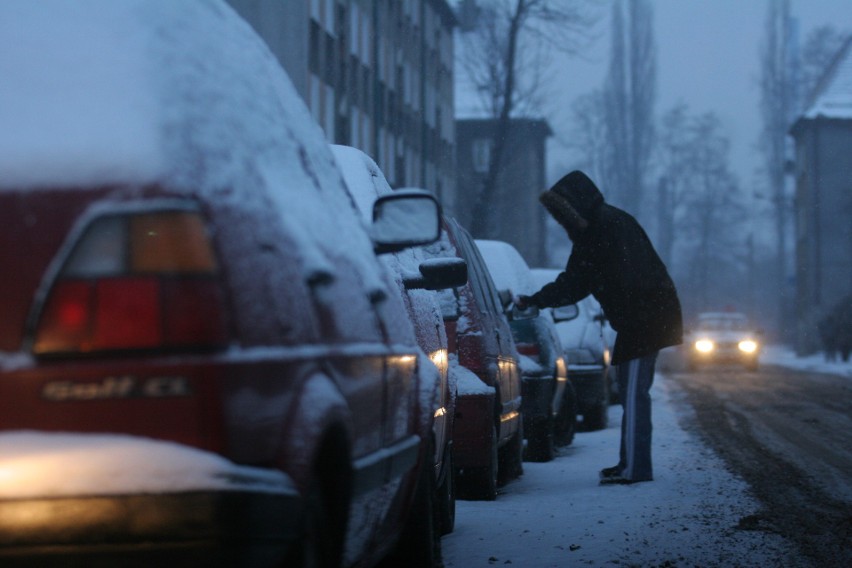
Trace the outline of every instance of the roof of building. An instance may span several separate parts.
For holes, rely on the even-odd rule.
[[[803,119],[829,118],[836,119],[852,119],[852,35],[844,44],[814,90],[812,97],[801,117]]]

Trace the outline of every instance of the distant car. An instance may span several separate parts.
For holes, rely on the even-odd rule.
[[[440,542],[433,528],[433,421],[437,374],[426,366],[402,298],[375,255],[436,240],[440,229],[439,204],[428,195],[384,195],[376,201],[370,233],[354,207],[321,130],[267,47],[225,3],[212,1],[122,2],[92,0],[43,6],[25,2],[1,2],[0,177],[0,357],[0,565],[62,566],[371,566],[391,554],[400,566],[439,565]]]
[[[612,391],[615,373],[611,371],[611,362],[610,332],[605,329],[609,326],[599,304],[593,297],[589,296],[577,303],[550,309],[563,347],[568,367],[568,376],[574,387],[578,401],[578,414],[583,417],[578,427],[586,432],[606,428],[608,421],[608,408],[613,400]],[[555,269],[532,268],[537,289],[546,284],[555,280],[560,271]]]
[[[506,297],[509,322],[517,348],[521,356],[522,404],[524,419],[524,433],[527,441],[525,458],[531,461],[548,461],[554,458],[556,446],[569,444],[574,438],[577,414],[577,398],[572,384],[568,381],[567,369],[560,339],[550,312],[533,309],[527,313],[513,310],[509,300],[516,295],[534,293],[535,287],[530,269],[518,250],[508,243],[492,240],[475,240],[501,295]]]
[[[685,357],[689,370],[696,370],[704,366],[714,364],[737,364],[753,371],[758,369],[761,343],[759,330],[752,326],[745,314],[736,312],[721,312],[705,312],[699,314],[694,325],[687,333],[687,341],[684,341]]]
[[[468,262],[468,284],[440,293],[451,356],[451,363],[459,366],[458,394],[453,434],[457,487],[459,498],[491,500],[496,499],[498,485],[520,476],[523,471],[523,423],[519,356],[507,321],[503,314],[502,302],[484,260],[469,233],[451,217],[444,216],[444,234],[440,241],[425,248],[434,258],[459,257]]]
[[[448,357],[448,343],[440,305],[435,291],[463,285],[467,282],[466,263],[461,259],[454,263],[447,262],[439,263],[427,258],[421,248],[411,248],[381,257],[395,282],[394,290],[402,295],[411,321],[414,325],[418,343],[429,358],[423,366],[433,366],[440,379],[435,383],[440,386],[433,396],[435,456],[436,502],[439,513],[435,519],[439,521],[436,529],[443,535],[452,532],[455,519],[455,498],[453,460],[453,419],[455,411],[456,389],[455,373],[451,372]],[[366,223],[371,223],[374,211],[373,206],[377,198],[394,193],[378,165],[365,153],[353,147],[332,144],[332,150],[356,204]],[[396,191],[396,195],[407,193],[419,194],[421,190]]]

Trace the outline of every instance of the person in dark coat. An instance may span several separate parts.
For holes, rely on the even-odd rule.
[[[541,203],[566,231],[574,246],[564,271],[534,294],[514,298],[519,310],[531,306],[542,308],[573,304],[591,294],[598,300],[617,334],[612,361],[616,368],[623,410],[620,458],[616,466],[602,469],[601,484],[624,484],[653,480],[651,453],[651,404],[649,391],[653,381],[656,358],[659,350],[682,343],[683,331],[681,305],[673,282],[644,230],[630,214],[606,203],[596,185],[582,172],[573,170],[540,196]]]

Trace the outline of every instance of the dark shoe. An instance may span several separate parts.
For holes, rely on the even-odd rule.
[[[628,485],[641,482],[652,481],[651,479],[632,479],[624,477],[620,473],[615,475],[600,478],[600,485]]]
[[[602,469],[599,473],[600,479],[603,479],[615,476],[620,476],[623,469],[623,467],[619,465],[615,466]]]

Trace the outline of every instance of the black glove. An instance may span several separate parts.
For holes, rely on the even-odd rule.
[[[534,305],[533,300],[531,296],[522,295],[514,296],[513,302],[516,308],[521,311],[525,310]]]

